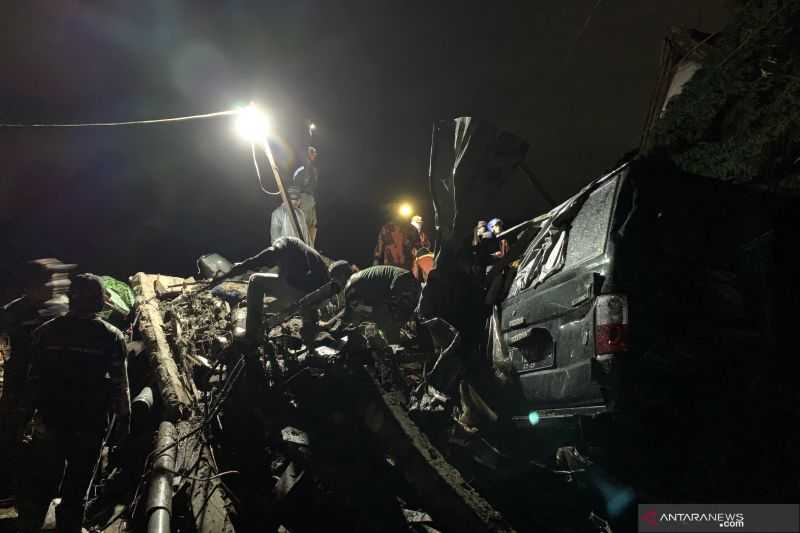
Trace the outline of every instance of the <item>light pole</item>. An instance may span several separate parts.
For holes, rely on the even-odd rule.
[[[269,120],[265,114],[252,103],[237,110],[236,129],[240,136],[252,144],[257,144],[261,146],[268,159],[275,180],[283,202],[288,206],[293,227],[299,239],[305,242],[305,238],[300,226],[295,209],[288,197],[268,140],[268,134],[271,128]]]

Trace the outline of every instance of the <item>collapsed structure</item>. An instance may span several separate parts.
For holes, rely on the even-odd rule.
[[[247,531],[267,525],[292,531],[315,530],[322,526],[346,530],[465,530],[511,531],[501,515],[466,483],[407,414],[409,395],[420,375],[421,363],[429,353],[388,344],[373,324],[363,324],[311,346],[301,345],[298,318],[262,332],[259,342],[251,343],[244,334],[245,283],[226,282],[213,294],[195,280],[140,273],[130,278],[137,300],[132,320],[135,332],[130,370],[133,393],[133,434],[127,444],[100,471],[89,502],[90,523],[107,531]]]

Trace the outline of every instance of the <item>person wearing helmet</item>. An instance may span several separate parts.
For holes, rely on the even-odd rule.
[[[415,229],[412,231],[413,239],[413,244],[412,244],[415,257],[430,252],[432,247],[430,239],[428,237],[423,225],[423,218],[419,215],[414,215],[410,221],[410,225]]]
[[[498,237],[504,228],[504,224],[502,220],[498,218],[494,218],[487,223],[487,228],[491,234],[490,242],[491,250],[491,256],[496,260],[505,256],[509,250],[509,245],[507,240]]]
[[[50,320],[33,332],[32,357],[28,380],[30,406],[36,410],[22,450],[27,474],[19,483],[17,507],[22,531],[39,531],[50,501],[61,484],[61,502],[55,511],[58,532],[81,532],[84,499],[100,449],[109,414],[116,414],[115,441],[120,443],[129,433],[130,399],[126,362],[126,346],[123,334],[116,328],[96,315],[103,309],[104,289],[100,278],[91,274],[81,274],[73,278],[69,291],[69,311],[67,315]]]
[[[307,221],[301,207],[302,203],[299,189],[292,187],[288,187],[286,191],[290,204],[283,203],[272,212],[270,223],[270,242],[272,243],[282,237],[292,237],[300,239],[304,242],[310,244]],[[292,211],[293,209],[301,230],[301,235],[297,235],[292,219]]]
[[[411,271],[415,278],[421,282],[425,282],[430,271],[434,265],[434,256],[430,239],[428,237],[423,225],[423,218],[419,215],[415,215],[410,219],[410,224],[412,228],[412,257],[413,259]]]

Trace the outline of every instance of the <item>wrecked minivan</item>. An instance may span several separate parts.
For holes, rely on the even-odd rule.
[[[797,201],[768,192],[683,173],[657,162],[633,161],[597,179],[540,219],[542,226],[523,253],[508,292],[493,312],[490,348],[495,371],[515,380],[518,386],[518,418],[527,419],[532,410],[540,417],[591,414],[609,410],[637,409],[673,399],[704,384],[721,394],[723,388],[746,390],[746,377],[775,363],[774,352],[797,300],[797,284],[791,273],[795,251],[793,231],[799,211]]]
[[[440,352],[426,377],[427,386],[455,399],[455,421],[472,437],[474,463],[491,469],[491,491],[509,487],[508,479],[527,484],[532,470],[573,480],[577,468],[593,479],[586,482],[604,495],[610,474],[642,496],[700,501],[709,495],[734,501],[758,498],[780,497],[795,483],[778,457],[792,456],[797,439],[786,438],[785,421],[796,419],[796,386],[792,372],[794,319],[800,300],[796,227],[800,227],[799,196],[771,191],[755,183],[739,184],[687,174],[657,155],[637,158],[595,179],[562,204],[507,231],[506,239],[519,232],[510,252],[485,275],[471,245],[474,223],[488,213],[503,213],[504,188],[523,163],[528,145],[484,122],[464,117],[434,125],[428,176],[438,233],[437,262],[419,301],[422,317],[437,317],[451,325],[458,335]]]

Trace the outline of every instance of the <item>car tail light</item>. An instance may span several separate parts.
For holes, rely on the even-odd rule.
[[[628,301],[626,295],[602,295],[597,297],[595,312],[595,355],[604,355],[627,351],[629,347]]]

